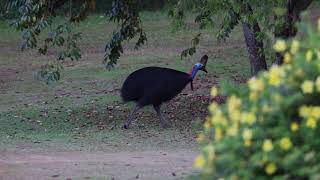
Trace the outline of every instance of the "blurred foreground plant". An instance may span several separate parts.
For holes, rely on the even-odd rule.
[[[284,55],[284,65],[280,66],[274,65],[267,71],[261,73],[257,76],[250,79],[244,87],[238,88],[224,85],[219,91],[214,87],[211,94],[215,96],[220,92],[228,96],[226,104],[219,105],[214,102],[209,107],[211,115],[204,124],[204,132],[198,136],[198,140],[202,147],[202,154],[195,159],[195,166],[202,169],[201,178],[206,179],[281,179],[320,179],[320,123],[320,27],[315,32],[309,24],[302,24],[302,38],[289,41],[278,40],[274,46],[275,50]]]

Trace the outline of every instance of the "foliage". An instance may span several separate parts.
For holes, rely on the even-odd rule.
[[[198,2],[194,2],[195,11],[196,13],[195,22],[199,24],[200,29],[214,26],[218,27],[218,32],[216,36],[219,41],[227,39],[235,28],[239,23],[248,23],[252,25],[256,22],[259,22],[259,25],[262,26],[262,32],[256,34],[257,38],[265,41],[265,44],[270,45],[270,41],[273,37],[268,36],[279,26],[283,24],[284,22],[283,14],[280,14],[280,10],[285,11],[285,0],[280,0],[274,1],[272,0],[264,1],[263,5],[261,5],[261,1],[235,1],[229,0],[225,1],[215,0],[202,0]],[[270,10],[274,10],[278,9],[279,11],[274,11],[274,15],[280,16],[276,19],[270,18]],[[177,4],[182,7],[184,6],[178,4],[191,3],[187,0],[180,0]],[[220,20],[213,21],[213,17],[214,17]],[[180,16],[172,16],[176,19]]]
[[[81,33],[71,31],[75,23],[81,21],[86,15],[87,7],[85,2],[79,6],[78,11],[72,14],[63,24],[59,24],[57,27],[53,27],[53,23],[56,11],[58,11],[67,1],[52,1],[34,0],[30,1],[26,0],[16,0],[12,1],[8,1],[7,4],[9,10],[18,10],[18,16],[11,23],[13,27],[22,32],[22,37],[23,41],[21,47],[22,50],[37,48],[40,54],[46,54],[49,48],[55,49],[56,55],[56,60],[62,61],[68,58],[72,60],[77,60],[81,58],[81,53],[77,43],[81,37]],[[61,67],[55,67],[56,71],[54,76],[47,76],[51,72],[44,73],[44,69],[39,71],[38,75],[45,75],[39,79],[43,79],[47,82],[50,80],[59,80]],[[47,28],[49,31],[47,37],[46,37],[42,46],[38,43],[40,34],[44,32]],[[47,66],[54,66],[52,64]],[[58,64],[60,63],[53,63]]]
[[[0,19],[1,21],[7,19],[9,19],[15,16],[17,11],[16,9],[11,9],[13,10],[9,12],[6,7],[6,1],[2,1],[4,0],[0,1]]]
[[[189,55],[191,56],[192,55],[196,52],[196,48],[200,41],[200,39],[201,33],[198,34],[192,39],[191,44],[192,42],[192,47],[184,50],[181,52],[181,58],[186,57]]]
[[[320,19],[317,31],[312,30],[311,25],[303,25],[304,32],[301,38],[286,42],[279,39],[273,48],[284,55],[284,65],[280,66],[275,65],[271,67],[269,71],[260,73],[257,77],[251,78],[244,87],[240,88],[225,85],[222,89],[222,93],[228,96],[226,104],[220,105],[213,103],[208,107],[212,115],[204,123],[204,132],[197,137],[202,147],[202,154],[197,157],[195,165],[203,170],[202,177],[209,179],[223,178],[228,179],[320,179],[320,157],[318,153],[320,149],[320,141],[318,137],[320,132],[319,122],[320,118],[320,43]],[[213,88],[211,94],[215,97],[218,93],[218,88]]]
[[[176,4],[177,7],[187,7],[182,4],[188,4],[193,3],[193,7],[196,14],[195,22],[199,24],[200,29],[213,26],[218,27],[218,31],[216,34],[218,41],[223,41],[227,39],[238,25],[245,24],[249,25],[249,27],[255,27],[254,33],[257,41],[262,43],[261,51],[262,57],[265,55],[270,62],[274,62],[275,53],[272,48],[272,43],[274,36],[279,37],[287,38],[295,35],[296,30],[294,24],[299,18],[299,14],[309,6],[312,0],[305,1],[299,0],[292,1],[290,0],[268,0],[263,2],[255,0],[239,1],[228,0],[224,1],[216,0],[202,0],[198,1],[182,0],[178,0]],[[193,49],[194,45],[189,48],[182,52],[182,55],[190,55],[185,53],[185,52],[191,49],[195,52]],[[182,19],[178,16],[173,16],[174,20],[181,24],[183,23],[174,19]],[[180,9],[181,13],[182,14],[189,9]],[[252,53],[249,49],[250,56],[259,56]],[[195,53],[190,53],[191,55]]]
[[[81,21],[87,16],[89,9],[89,0],[80,1],[70,5],[69,17],[65,23],[59,24],[56,28],[51,28],[47,38],[44,41],[43,47],[39,47],[38,39],[40,34],[49,27],[51,27],[56,13],[66,8],[69,1],[65,0],[59,1],[55,0],[51,1],[35,0],[28,1],[26,0],[16,0],[7,2],[9,9],[18,9],[19,14],[12,24],[16,29],[22,31],[23,42],[21,46],[23,50],[30,48],[38,48],[40,54],[46,54],[49,48],[57,49],[57,60],[63,60],[67,58],[74,60],[81,58],[80,49],[77,44],[77,42],[81,37],[81,32],[72,32],[72,26],[76,23]],[[110,11],[107,15],[110,17],[110,21],[117,22],[120,26],[118,32],[115,32],[112,38],[105,48],[106,53],[105,55],[104,62],[107,68],[112,68],[123,51],[122,43],[131,39],[139,35],[136,45],[136,49],[147,41],[146,35],[141,26],[141,22],[139,16],[139,12],[141,9],[139,6],[139,1],[129,1],[115,0]],[[60,78],[60,75],[54,77]]]
[[[29,48],[34,48],[38,47],[37,39],[40,34],[41,33],[52,24],[53,18],[55,15],[55,11],[53,11],[51,6],[50,1],[35,0],[31,1],[21,0],[9,1],[8,4],[9,9],[18,8],[19,16],[11,24],[18,30],[22,31],[23,42],[21,47],[23,50]],[[65,32],[71,33],[71,27],[64,25],[59,25],[58,27],[49,33],[49,38],[45,40],[52,39],[53,34],[62,34]],[[83,12],[79,11],[76,15],[70,16],[69,21],[72,22],[76,22],[82,19]],[[60,36],[59,43],[52,43],[59,46],[64,45],[64,38]],[[41,53],[45,53],[42,48]],[[78,36],[79,34],[75,35]],[[46,49],[46,47],[43,48]]]
[[[34,74],[36,78],[36,79],[44,81],[48,84],[53,81],[60,79],[61,73],[61,72],[63,69],[63,67],[61,63],[57,62],[51,62],[41,67],[41,69]]]
[[[172,29],[171,27],[172,32],[176,32],[181,29],[184,29],[186,27],[185,20],[186,17],[184,12],[184,8],[182,3],[178,3],[181,1],[177,1],[179,2],[174,6],[172,4],[172,8],[168,11],[168,15],[171,17],[172,17],[171,25]]]
[[[156,0],[158,1],[152,0],[139,0],[139,7],[144,10],[160,10],[165,5],[166,1],[167,0]],[[99,13],[105,13],[106,11],[107,10],[112,8],[112,4],[113,0],[96,0],[96,12]]]
[[[109,69],[115,65],[122,52],[123,54],[123,49],[122,45],[123,41],[128,41],[138,35],[138,39],[134,47],[137,48],[144,44],[147,40],[146,35],[141,26],[141,22],[139,16],[139,6],[137,1],[125,0],[127,1],[117,0],[113,4],[111,10],[108,15],[110,16],[110,21],[116,22],[116,23],[120,24],[120,29],[116,32],[114,34],[111,40],[107,44],[105,48],[106,53],[105,55],[104,62],[107,68]]]

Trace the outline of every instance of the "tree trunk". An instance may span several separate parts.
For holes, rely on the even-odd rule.
[[[286,6],[287,12],[284,18],[285,18],[285,23],[282,27],[281,29],[276,29],[274,33],[276,39],[277,38],[287,39],[295,36],[297,32],[297,29],[295,25],[300,19],[299,14],[300,16],[300,13],[309,7],[313,0],[287,0],[287,4]],[[283,57],[280,53],[276,53],[276,58],[275,63],[279,65],[281,65],[283,62]],[[277,17],[274,18],[277,19]]]
[[[265,59],[263,43],[262,41],[257,39],[255,35],[257,33],[261,32],[258,23],[256,22],[251,25],[249,23],[243,22],[242,25],[244,35],[247,48],[249,55],[250,62],[251,66],[251,75],[254,76],[258,74],[261,70],[267,70],[267,64]]]
[[[96,0],[90,0],[89,3],[89,8],[91,12],[96,12]]]

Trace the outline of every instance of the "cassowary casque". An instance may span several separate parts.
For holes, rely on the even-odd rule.
[[[170,100],[180,93],[185,87],[189,82],[193,91],[193,86],[192,82],[198,71],[201,70],[207,72],[205,68],[209,56],[205,55],[201,58],[200,62],[195,64],[189,73],[187,73],[167,68],[157,67],[146,67],[138,70],[130,74],[125,81],[122,87],[121,92],[121,96],[124,102],[135,101],[137,106],[133,109],[123,127],[127,129],[133,119],[133,115],[141,108],[148,105],[152,105],[156,111],[160,119],[160,123],[162,127],[168,127],[170,126],[168,122],[160,111],[160,107],[162,103]]]

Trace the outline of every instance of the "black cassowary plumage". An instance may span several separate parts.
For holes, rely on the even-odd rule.
[[[170,100],[181,92],[187,84],[193,80],[189,74],[171,69],[158,67],[147,67],[138,70],[129,75],[129,76],[125,81],[121,90],[121,95],[124,102],[132,101],[136,101],[138,105],[142,107],[148,105],[159,105],[163,102],[169,101]]]
[[[138,70],[130,74],[125,81],[121,89],[121,96],[124,102],[134,101],[136,102],[136,106],[129,116],[128,119],[124,125],[124,128],[128,128],[133,118],[134,113],[142,107],[149,105],[153,105],[155,110],[160,118],[161,125],[164,127],[170,126],[159,109],[162,103],[170,100],[180,93],[184,89],[189,82],[192,88],[192,81],[194,77],[198,70],[202,70],[206,72],[205,66],[208,58],[205,54],[201,59],[200,63],[195,64],[195,65],[191,71],[190,74],[183,72],[167,68],[157,67],[146,67]]]

